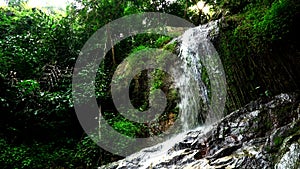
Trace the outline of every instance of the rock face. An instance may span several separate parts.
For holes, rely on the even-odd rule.
[[[147,168],[151,169],[170,168],[193,168],[197,169],[210,168],[262,168],[293,169],[300,168],[300,103],[298,94],[293,93],[291,94],[281,94],[269,99],[261,99],[254,101],[239,109],[233,112],[218,122],[210,126],[204,126],[194,130],[178,136],[171,141],[149,148],[145,149],[122,160],[100,167],[102,169],[106,168],[110,169],[115,168]],[[170,145],[172,141],[171,148],[163,149],[164,145]]]

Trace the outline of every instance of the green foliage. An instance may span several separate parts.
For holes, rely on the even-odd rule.
[[[297,41],[294,36],[297,32],[297,27],[299,6],[299,2],[292,0],[258,0],[245,3],[241,9],[240,6],[235,15],[228,16],[224,20],[224,25],[220,31],[220,38],[216,45],[223,62],[229,86],[229,99],[228,106],[231,111],[256,98],[261,96],[268,97],[283,91],[291,91],[296,88],[295,81],[287,77],[296,76],[288,70],[292,64],[296,64],[295,59],[286,55],[297,55],[296,49]],[[285,46],[290,43],[290,47]]]
[[[142,11],[138,8],[139,7],[135,5],[132,1],[128,1],[127,5],[124,10],[124,15],[127,15],[139,13]]]
[[[166,78],[167,74],[163,71],[159,69],[155,69],[152,73],[151,71],[151,76],[153,77],[152,82],[151,89],[150,87],[150,92],[154,91],[154,90],[162,88],[164,84],[164,82]]]
[[[130,137],[134,137],[140,132],[140,128],[135,125],[131,122],[126,120],[121,120],[123,121],[118,121],[114,122],[113,126],[112,127],[117,131],[120,133]]]
[[[33,80],[23,80],[20,82],[18,82],[16,87],[17,87],[19,91],[23,93],[25,95],[32,94],[36,92],[34,91],[38,91],[40,87],[39,88],[39,83],[37,81]]]
[[[174,3],[168,7],[170,3],[164,0],[148,1],[137,0],[131,1],[102,1],[82,0],[83,8],[77,8],[72,5],[68,7],[66,14],[63,16],[57,13],[51,12],[46,13],[39,9],[27,9],[20,0],[12,1],[10,7],[0,9],[0,91],[0,111],[2,115],[0,122],[1,137],[0,144],[1,154],[0,158],[1,168],[92,168],[120,158],[106,152],[100,148],[87,137],[79,139],[83,132],[76,117],[71,92],[72,69],[80,50],[86,41],[95,31],[109,22],[125,15],[149,11],[168,12],[179,15],[183,14],[181,4]],[[110,96],[110,83],[117,64],[123,61],[129,54],[150,48],[162,48],[170,41],[169,37],[153,34],[140,34],[133,37],[130,37],[115,45],[114,52],[116,64],[112,62],[113,55],[111,50],[107,55],[104,61],[99,67],[95,81],[96,89],[96,96],[100,101],[104,111],[114,109]],[[145,125],[132,122],[117,114],[110,115],[104,114],[109,124],[119,132],[131,137],[144,137],[149,136],[149,129]],[[148,94],[137,91],[133,102],[141,110],[147,110],[148,106],[144,98]],[[126,146],[127,143],[122,142],[120,146]],[[84,93],[89,97],[93,93]],[[170,106],[168,110],[172,110],[174,106]],[[86,84],[81,84],[85,90]]]
[[[164,46],[163,49],[167,50],[173,53],[176,53],[176,49],[177,45],[174,41],[173,43],[170,43]]]
[[[237,17],[238,21],[233,22],[239,22],[233,31],[233,35],[232,39],[237,40],[241,43],[241,46],[245,46],[248,42],[249,47],[247,53],[254,51],[258,52],[262,52],[269,48],[271,44],[277,41],[288,37],[288,33],[292,30],[296,20],[295,15],[294,15],[299,8],[299,4],[292,0],[285,0],[279,1],[273,1],[272,5],[263,5],[260,3],[248,5],[245,12],[233,17]],[[232,16],[230,19],[234,19]]]
[[[0,147],[1,149],[0,162],[3,169],[14,168],[31,168],[35,169],[44,168],[91,168],[97,167],[110,161],[113,159],[119,159],[120,157],[115,156],[103,150],[97,145],[88,137],[84,137],[83,139],[78,142],[72,138],[67,138],[58,140],[54,142],[46,143],[40,143],[36,142],[31,144],[30,146],[25,144],[18,145],[10,144],[3,139],[0,139]]]
[[[57,149],[54,144],[41,145],[37,143],[31,145],[31,147],[24,145],[19,145],[19,146],[8,144],[5,140],[1,139],[0,142],[0,146],[2,151],[0,159],[3,168],[47,168],[51,166],[53,167],[60,166],[69,167],[73,165],[67,162],[72,159],[75,154],[72,149],[63,148]]]
[[[277,137],[275,138],[274,139],[274,144],[277,148],[278,147],[282,144],[283,140],[283,138],[281,137]]]
[[[67,29],[70,24],[66,22],[59,16],[48,15],[38,10],[28,9],[16,10],[13,8],[1,9],[1,24],[0,28],[1,32],[0,46],[3,51],[0,62],[1,66],[1,72],[6,78],[14,81],[14,84],[19,81],[19,86],[14,87],[20,87],[26,83],[32,82],[34,81],[39,82],[44,70],[45,65],[50,64],[57,64],[58,61],[60,67],[67,66],[71,63],[70,61],[74,58],[74,54],[78,54],[73,49],[67,50],[72,43],[66,39],[72,33]],[[58,38],[62,41],[57,42]],[[62,27],[59,30],[58,27]]]
[[[92,140],[85,136],[76,117],[71,92],[71,78],[74,64],[80,50],[86,41],[95,31],[109,22],[125,15],[143,12],[165,12],[189,19],[193,15],[186,11],[194,2],[180,0],[172,3],[165,0],[144,1],[140,0],[120,1],[114,0],[106,1],[82,0],[83,8],[68,7],[66,16],[53,13],[48,14],[38,9],[25,9],[18,0],[12,2],[14,7],[0,8],[0,111],[2,115],[0,122],[0,162],[2,168],[93,168],[120,158],[102,150]],[[262,94],[268,96],[275,93],[268,85],[259,84],[259,79],[266,79],[270,85],[275,81],[268,81],[269,77],[256,76],[262,72],[253,72],[253,68],[266,66],[257,64],[266,56],[265,62],[278,58],[267,54],[274,50],[284,42],[288,43],[296,29],[296,14],[299,9],[299,3],[294,0],[275,0],[237,1],[219,0],[221,1],[206,1],[222,14],[228,16],[228,11],[232,14],[237,14],[224,19],[229,26],[221,29],[219,50],[225,63],[226,72],[230,86],[230,96],[239,96],[244,99],[234,99],[232,108],[239,106],[248,100]],[[119,63],[125,59],[132,63],[136,63],[140,58],[136,54],[154,48],[176,52],[176,43],[170,43],[171,37],[146,33],[127,38],[116,45],[114,51],[110,50],[99,67],[95,81],[96,91],[96,96],[103,109],[103,115],[110,125],[117,131],[131,138],[140,137],[147,137],[152,134],[160,134],[174,122],[178,115],[178,91],[171,87],[173,79],[166,73],[158,69],[136,73],[135,81],[130,84],[130,91],[133,105],[138,109],[145,112],[149,107],[148,94],[159,88],[166,94],[168,101],[166,111],[152,124],[139,124],[126,119],[115,110],[110,95],[110,87],[111,79]],[[168,55],[162,54],[157,57],[156,62],[165,64]],[[209,85],[208,74],[203,70],[202,79]],[[122,80],[126,74],[121,74],[116,80]],[[85,77],[91,67],[81,74]],[[151,81],[146,78],[149,72],[152,76]],[[118,146],[127,146],[127,142],[123,142]],[[244,91],[252,91],[249,97]],[[145,87],[149,80],[152,86]],[[86,91],[87,85],[81,84]],[[94,93],[85,93],[87,97]],[[241,78],[250,75],[246,80]],[[214,18],[221,18],[219,14]],[[269,67],[277,67],[273,64]]]
[[[155,46],[160,47],[162,47],[168,43],[171,39],[171,37],[166,36],[162,36],[158,38],[155,43]]]
[[[66,67],[73,63],[77,53],[77,49],[71,48],[77,45],[71,39],[75,34],[70,27],[71,22],[59,15],[46,14],[38,9],[26,9],[21,6],[17,8],[1,8],[0,19],[0,45],[1,55],[0,59],[1,89],[0,100],[2,117],[0,126],[1,134],[1,148],[4,152],[1,155],[1,167],[8,168],[48,168],[51,166],[65,166],[72,169],[71,161],[68,165],[68,162],[74,154],[74,150],[55,143],[57,137],[62,139],[67,136],[75,136],[81,132],[79,126],[76,122],[75,114],[72,111],[72,105],[70,85],[70,72]]]
[[[17,7],[19,7],[23,4],[29,1],[27,0],[9,0],[8,6]]]
[[[267,11],[262,21],[257,24],[257,31],[263,33],[263,36],[270,38],[265,40],[274,41],[279,40],[285,37],[289,32],[293,25],[292,24],[296,21],[294,17],[294,15],[299,7],[295,1],[289,0],[284,0],[280,1],[276,1],[272,4],[271,8]]]
[[[148,50],[149,48],[149,47],[142,45],[141,45],[137,47],[132,50],[132,54],[145,50]],[[133,56],[135,56],[134,54]],[[136,59],[136,58],[135,57],[135,59]]]

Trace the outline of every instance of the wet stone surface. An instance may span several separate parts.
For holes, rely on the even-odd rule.
[[[296,168],[300,168],[300,119],[299,115],[300,107],[299,98],[297,94],[281,94],[268,100],[257,100],[233,112],[211,126],[201,127],[180,136],[180,138],[173,142],[168,142],[167,144],[173,143],[173,146],[167,150],[163,150],[165,142],[158,146],[147,148],[122,160],[100,167],[101,169],[108,168],[146,168],[150,169],[159,168],[236,168]]]

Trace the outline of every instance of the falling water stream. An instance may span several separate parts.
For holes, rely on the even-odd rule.
[[[193,130],[205,132],[211,128],[211,124],[221,119],[222,117],[222,111],[218,111],[218,108],[214,108],[210,106],[210,103],[213,98],[209,98],[208,88],[202,80],[201,76],[202,67],[210,63],[210,70],[217,74],[221,72],[217,68],[217,64],[207,60],[214,60],[210,57],[216,52],[210,41],[209,36],[212,30],[216,30],[218,21],[214,21],[207,24],[189,29],[181,36],[176,39],[179,44],[179,56],[184,66],[181,67],[184,73],[176,74],[176,87],[180,89],[179,91],[181,100],[179,104],[180,123],[182,124],[182,133],[176,135],[164,142],[149,148],[146,148],[126,158],[120,165],[126,166],[128,161],[136,161],[137,168],[148,168],[158,163],[165,158],[167,158],[168,151],[177,143],[183,140],[188,132],[192,132]],[[215,82],[210,82],[212,87],[217,87],[220,85]],[[216,94],[217,95],[211,97],[217,97],[220,95]],[[221,99],[216,98],[216,102]]]
[[[206,115],[209,104],[208,91],[207,87],[204,83],[201,78],[202,70],[203,65],[201,61],[200,57],[207,54],[198,48],[203,45],[206,49],[210,44],[207,40],[209,32],[213,29],[217,29],[216,21],[208,24],[189,29],[177,40],[180,44],[180,51],[179,56],[184,63],[182,68],[184,73],[180,75],[176,78],[177,80],[175,83],[180,90],[180,94],[181,102],[179,103],[181,122],[183,125],[183,131],[187,131],[194,128],[199,125],[199,122],[205,122]]]

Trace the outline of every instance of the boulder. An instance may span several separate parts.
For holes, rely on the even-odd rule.
[[[300,108],[299,95],[295,93],[290,94],[281,94],[269,99],[258,99],[231,113],[216,123],[206,126],[202,126],[194,130],[186,132],[172,138],[166,142],[153,147],[147,148],[124,159],[104,166],[98,167],[102,169],[125,168],[145,168],[149,169],[174,168],[193,168],[197,169],[222,168],[274,168],[279,169],[284,168],[300,168]],[[171,148],[166,149],[165,146],[172,144]]]

